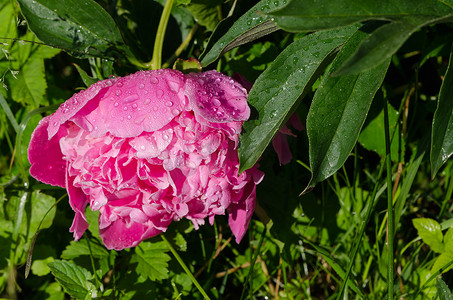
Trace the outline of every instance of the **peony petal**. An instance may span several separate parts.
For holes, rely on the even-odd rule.
[[[67,134],[67,130],[64,126],[59,129],[52,138],[48,139],[47,131],[50,117],[44,117],[32,134],[28,150],[28,157],[31,165],[30,170],[30,174],[35,178],[43,182],[56,186],[65,187],[66,162],[63,158],[63,155],[60,149],[59,140]]]
[[[118,219],[105,229],[100,229],[100,235],[106,247],[111,250],[119,250],[136,246],[144,239],[154,236],[162,232],[154,227],[148,227],[147,225],[134,222],[130,224],[126,224],[126,222],[122,219]]]
[[[75,241],[76,240],[80,239],[83,234],[88,227],[88,223],[85,216],[84,212],[86,207],[88,203],[88,197],[83,193],[82,189],[74,187],[72,183],[74,178],[70,178],[67,174],[66,183],[67,184],[66,188],[68,192],[70,206],[71,206],[75,213],[75,216],[71,227],[69,232],[73,232]]]
[[[229,215],[229,225],[237,243],[241,243],[240,242],[245,234],[254,211],[256,198],[256,188],[255,184],[248,184],[245,189],[249,193],[246,199],[237,203],[232,203],[228,209]],[[246,196],[247,194],[245,191],[244,193]]]
[[[250,115],[250,109],[247,104],[247,93],[246,89],[233,79],[215,71],[209,71],[202,73],[192,73],[187,75],[188,79],[186,85],[186,94],[189,100],[191,107],[196,114],[211,122],[218,123],[222,123],[236,121],[244,121],[248,119]]]
[[[273,137],[272,144],[274,149],[277,154],[280,164],[280,165],[284,165],[290,162],[292,158],[292,154],[289,148],[289,145],[285,135],[281,132],[277,132],[277,133],[274,138]]]

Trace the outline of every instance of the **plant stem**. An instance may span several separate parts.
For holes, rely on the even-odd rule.
[[[158,27],[154,44],[153,55],[152,59],[150,63],[150,68],[154,70],[161,68],[162,56],[162,52],[165,33],[168,22],[170,16],[171,10],[173,6],[174,0],[167,0],[164,7],[160,20]]]
[[[193,275],[177,252],[171,244],[162,233],[161,236],[162,240],[166,243],[172,253],[180,265],[189,277],[194,285],[195,285],[205,299],[210,299],[209,297]]]
[[[387,172],[387,205],[388,210],[387,233],[387,244],[388,254],[387,279],[388,299],[393,300],[393,285],[394,270],[393,265],[394,255],[393,251],[394,229],[394,216],[393,209],[392,186],[392,176],[391,155],[390,144],[391,146],[389,128],[388,105],[385,97],[384,99],[384,115],[385,137],[386,152]]]

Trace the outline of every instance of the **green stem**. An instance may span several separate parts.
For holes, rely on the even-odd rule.
[[[393,300],[393,288],[394,284],[393,280],[394,274],[393,262],[394,258],[393,248],[394,234],[394,214],[393,210],[392,187],[392,177],[391,154],[390,146],[391,144],[390,140],[389,125],[388,108],[386,98],[384,98],[384,115],[385,137],[386,152],[387,172],[387,200],[388,216],[387,229],[388,237],[387,235],[388,258],[387,288],[388,290],[388,299]]]
[[[210,299],[209,297],[193,275],[177,252],[171,244],[165,237],[162,233],[161,236],[162,240],[166,243],[172,253],[180,265],[186,273],[191,280],[194,285],[195,285],[205,299]]]
[[[162,57],[162,53],[163,45],[165,34],[166,29],[173,5],[174,0],[167,0],[164,7],[160,20],[158,27],[154,44],[153,55],[152,59],[150,63],[150,68],[154,70],[161,68]]]
[[[449,204],[453,191],[453,167],[450,167],[450,180],[448,185],[447,192],[443,201],[439,215],[438,219],[440,220],[443,216],[447,208],[448,203]]]

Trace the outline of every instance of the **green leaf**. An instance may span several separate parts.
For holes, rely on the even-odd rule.
[[[96,243],[90,241],[90,247],[88,247],[87,240],[83,239],[77,242],[71,241],[70,243],[61,254],[61,258],[66,259],[73,259],[80,256],[87,255],[92,255],[96,258],[108,257],[109,253],[107,249],[103,246]],[[89,252],[91,247],[91,253]]]
[[[138,274],[147,277],[151,280],[157,280],[164,279],[168,278],[168,266],[167,262],[170,260],[170,256],[165,253],[169,250],[164,242],[153,242],[145,241],[135,248],[135,252],[131,259],[131,263],[137,263],[137,267],[136,270]]]
[[[385,156],[386,152],[385,143],[384,120],[383,104],[382,93],[378,93],[375,98],[372,104],[363,128],[358,139],[359,143],[365,148],[375,152],[381,156]],[[398,112],[388,103],[388,107],[390,130],[390,136],[392,136],[395,129],[399,130],[397,126],[399,121]],[[399,146],[403,141],[398,131],[395,135],[391,144],[391,157],[393,161],[399,161],[398,155],[399,153]]]
[[[308,188],[334,174],[344,163],[354,146],[359,136],[360,130],[364,122],[374,96],[385,76],[389,64],[389,60],[375,68],[356,75],[340,76],[332,76],[344,62],[357,48],[361,41],[368,36],[364,30],[358,30],[343,47],[333,62],[331,67],[327,72],[314,96],[307,118],[307,131],[309,142],[310,164],[312,175]]]
[[[430,246],[431,250],[437,253],[441,253],[444,252],[444,245],[442,241],[443,239],[441,228],[438,222],[432,219],[426,218],[416,218],[412,220],[414,226],[417,230],[418,234],[423,241],[425,243]]]
[[[444,239],[444,247],[445,252],[452,252],[453,254],[453,227],[450,227],[446,233],[445,232]]]
[[[44,276],[50,273],[50,269],[48,266],[48,264],[54,261],[54,258],[52,257],[46,257],[48,258],[38,260],[34,260],[32,264],[31,269],[32,273],[38,276]]]
[[[93,285],[88,282],[92,277],[89,271],[79,266],[72,262],[60,260],[56,260],[48,264],[49,267],[52,273],[63,288],[71,297],[84,299],[88,294],[92,292]]]
[[[88,87],[98,81],[97,79],[92,77],[88,75],[86,71],[84,70],[78,65],[74,63],[73,64],[76,68],[82,80],[86,87]]]
[[[30,28],[38,37],[43,42],[55,47],[62,48],[76,56],[94,55],[99,56],[108,56],[113,47],[120,47],[124,44],[121,35],[112,17],[98,4],[92,0],[67,0],[63,1],[43,0],[18,0],[23,14],[27,20]]]
[[[391,1],[393,0],[373,1],[351,0],[339,0],[335,1],[327,0],[292,0],[284,8],[270,12],[268,15],[273,17],[278,26],[289,31],[308,31],[326,29],[339,27],[359,22],[374,20],[401,21],[406,22],[436,20],[447,15],[452,14],[453,10],[447,6],[436,0],[420,0],[416,1],[408,0]]]
[[[436,282],[438,296],[440,300],[453,300],[453,295],[448,287],[444,281],[439,277],[436,278],[437,284]]]
[[[253,116],[244,124],[240,139],[239,157],[241,165],[240,172],[253,166],[256,162],[279,129],[289,117],[291,112],[297,107],[297,101],[311,86],[317,76],[317,72],[332,52],[343,43],[357,30],[356,26],[336,30],[313,33],[295,41],[285,49],[265,71],[259,76],[249,94],[248,99],[249,104],[255,108],[258,115]]]
[[[453,252],[445,252],[441,254],[440,254],[435,261],[431,270],[433,274],[439,271],[440,270],[442,270],[442,273],[448,272],[449,270],[453,269]]]
[[[424,23],[415,25],[401,22],[393,22],[384,25],[375,30],[369,37],[362,42],[356,52],[345,62],[337,73],[337,75],[355,74],[372,68],[380,64],[397,52],[397,51],[409,37],[414,32],[420,28]]]
[[[263,13],[268,12],[274,9],[282,6],[282,4],[277,1],[262,0],[233,23],[233,21],[231,17],[224,20],[218,25],[214,33],[212,34],[206,47],[200,58],[202,65],[206,66],[215,61],[218,57],[234,48],[252,41],[278,30],[278,27],[272,22],[270,17],[263,15]]]
[[[437,108],[434,115],[432,127],[431,154],[431,161],[432,179],[441,167],[453,153],[453,73],[453,47],[452,49],[448,67],[443,80],[440,91]]]
[[[222,3],[218,0],[193,0],[185,7],[193,16],[196,21],[201,25],[206,27],[209,31],[213,31],[217,24],[220,20],[220,17],[218,7]]]

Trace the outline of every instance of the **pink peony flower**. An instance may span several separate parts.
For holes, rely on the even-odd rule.
[[[138,245],[141,241],[165,231],[171,222],[185,218],[190,220],[196,228],[204,224],[207,217],[212,225],[215,215],[229,214],[229,224],[238,244],[244,235],[255,207],[256,187],[264,175],[255,167],[240,174],[237,150],[238,138],[243,121],[249,118],[250,111],[246,101],[247,92],[241,85],[232,79],[215,71],[185,75],[177,70],[139,71],[123,78],[114,78],[97,82],[87,89],[76,94],[60,106],[55,113],[43,119],[33,133],[28,151],[31,175],[42,182],[67,188],[70,204],[76,214],[70,230],[76,240],[80,239],[88,225],[84,212],[87,205],[93,210],[99,210],[99,224],[100,234],[107,248],[117,250]]]

